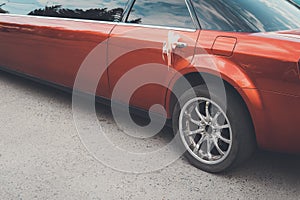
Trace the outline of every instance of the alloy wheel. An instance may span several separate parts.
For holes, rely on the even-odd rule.
[[[199,161],[206,164],[218,164],[225,160],[228,156],[230,152],[232,145],[232,129],[230,123],[226,114],[220,106],[210,99],[199,97],[192,99],[185,103],[180,113],[179,120],[179,132],[182,140],[185,147],[191,155]]]

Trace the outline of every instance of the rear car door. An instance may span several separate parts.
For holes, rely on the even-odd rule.
[[[123,22],[118,24],[113,30],[109,39],[108,58],[108,71],[111,95],[117,93],[113,96],[114,100],[123,102],[144,110],[148,110],[153,105],[165,105],[165,96],[168,89],[162,85],[167,85],[170,80],[174,75],[175,71],[173,68],[177,69],[188,66],[192,61],[196,44],[199,34],[199,27],[189,2],[184,0],[169,1],[153,0],[155,1],[145,0],[135,0],[129,7],[123,18]],[[141,86],[131,95],[129,103],[128,100],[128,92],[132,92],[130,82],[131,81],[123,82],[119,80],[131,80],[135,79],[141,82],[147,78],[147,80],[159,81],[159,83],[149,83]],[[132,73],[135,69],[144,65],[153,63],[153,71],[150,69],[141,70],[138,74]],[[159,64],[164,65],[165,69],[158,72],[154,70],[154,64]],[[123,78],[132,74],[136,74],[132,77]],[[125,89],[121,90],[116,89],[120,86]],[[153,112],[160,112],[158,109]]]
[[[55,0],[46,1],[26,0],[0,0],[1,11],[0,18],[0,67],[6,68],[44,80],[48,82],[72,88],[78,71],[81,64],[89,53],[99,44],[107,39],[111,30],[116,25],[110,21],[117,21],[122,14],[127,0],[122,0],[118,1],[112,0],[93,0],[81,1],[77,0],[73,1]],[[101,89],[97,95],[107,97],[108,85],[108,79],[106,73],[100,81]],[[101,53],[106,54],[105,50]],[[107,66],[98,66],[102,68]],[[87,76],[87,85],[89,80]]]

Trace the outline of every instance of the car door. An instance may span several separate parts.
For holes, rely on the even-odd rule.
[[[2,13],[0,17],[0,66],[38,78],[54,84],[62,85],[67,87],[72,88],[78,71],[82,63],[91,51],[98,45],[106,40],[115,24],[110,22],[102,22],[99,20],[110,21],[117,19],[117,13],[121,16],[125,2],[126,4],[127,0],[116,1],[114,0],[101,2],[101,0],[74,1],[54,0],[47,1],[23,0],[9,0],[2,3],[0,2]],[[97,95],[107,97],[108,82],[107,73],[100,80],[101,89]],[[89,76],[87,73],[86,78],[86,83],[89,84]],[[106,54],[106,49],[101,53]],[[98,66],[102,68],[107,66]]]
[[[166,86],[174,75],[175,69],[179,69],[185,67],[191,63],[194,55],[195,46],[199,35],[198,26],[197,22],[193,16],[192,10],[187,1],[179,0],[169,2],[158,0],[151,1],[147,0],[136,0],[131,7],[129,14],[124,16],[123,23],[119,23],[113,30],[109,39],[108,58],[108,70],[111,95],[114,100],[124,103],[129,103],[131,106],[147,110],[156,104],[164,106],[165,97],[167,90]],[[136,80],[142,84],[143,80],[153,80],[153,83],[146,83],[136,88],[129,82]],[[164,65],[164,69],[157,71],[156,64]],[[128,93],[131,93],[133,89],[137,89],[131,94],[130,100],[128,102]],[[153,70],[149,69],[149,65],[153,64]],[[143,65],[146,70],[140,70]],[[152,110],[156,112],[161,112],[158,110]],[[148,64],[148,68],[144,66]],[[120,87],[124,89],[119,90]],[[137,73],[134,73],[135,69]]]

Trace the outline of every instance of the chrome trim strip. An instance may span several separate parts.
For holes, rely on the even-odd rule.
[[[188,5],[189,10],[192,17],[194,21],[194,23],[198,30],[199,30],[203,29],[201,27],[201,25],[197,16],[197,14],[195,10],[195,8],[191,0],[186,0],[186,2]]]
[[[131,23],[119,22],[118,25],[126,26],[141,27],[149,28],[162,29],[173,30],[184,31],[191,32],[195,32],[198,30],[196,29],[189,29],[185,28],[171,27],[165,26],[149,25],[144,25]]]
[[[120,22],[124,22],[125,23],[127,19],[132,8],[135,1],[136,0],[128,0],[127,4],[122,15],[122,17],[120,21]]]
[[[35,18],[42,19],[55,20],[70,21],[88,23],[93,23],[106,24],[117,25],[132,26],[139,27],[154,28],[159,29],[176,30],[183,31],[194,32],[197,30],[195,29],[191,29],[172,27],[157,26],[151,25],[145,25],[129,23],[119,22],[101,21],[92,20],[78,19],[68,18],[50,17],[39,16],[29,15],[8,14],[0,14],[0,16],[5,16],[18,17]],[[1,18],[0,21],[1,23]]]
[[[193,13],[192,10],[194,8],[191,8],[190,1],[188,3],[188,0],[185,0],[186,5],[189,11],[190,15],[191,18],[195,27],[199,29],[200,28],[199,25],[197,18],[195,19],[194,11]]]
[[[12,14],[0,14],[0,16],[3,16],[18,17],[35,18],[42,19],[59,20],[68,21],[82,22],[87,23],[93,23],[106,24],[110,24],[115,25],[119,23],[120,22],[103,21],[81,19],[69,18],[52,17],[42,16],[28,15]],[[0,17],[0,21],[1,23],[1,19]]]

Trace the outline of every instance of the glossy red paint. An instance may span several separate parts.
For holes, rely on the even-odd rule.
[[[115,24],[89,22],[59,19],[40,18],[27,16],[22,17],[18,16],[14,16],[0,15],[0,53],[1,67],[4,67],[57,84],[72,88],[78,71],[80,66],[89,53],[100,43],[106,40],[109,36],[110,32]],[[103,89],[97,95],[108,97],[108,77],[104,75],[100,82]]]
[[[108,66],[108,74],[111,88],[111,92],[113,91],[115,86],[122,76],[123,77],[128,74],[128,72],[136,67],[144,64],[153,63],[164,65],[165,69],[159,72],[155,71],[149,71],[145,70],[144,73],[139,75],[141,77],[153,77],[153,82],[163,84],[148,84],[138,89],[132,96],[130,103],[133,106],[148,110],[151,106],[157,104],[164,105],[165,99],[166,88],[161,85],[163,85],[167,85],[174,75],[174,71],[168,69],[168,59],[165,54],[163,60],[162,44],[167,41],[170,30],[166,29],[123,25],[118,25],[113,29],[109,45],[108,53],[109,59],[109,63],[112,62],[112,64]],[[181,56],[172,56],[172,63],[174,65],[169,67],[179,66],[184,67],[189,66],[192,61],[197,40],[199,33],[198,31],[173,31],[174,34],[178,34],[180,37],[180,42],[185,42],[189,47],[177,51],[181,52],[174,52]],[[125,49],[130,52],[120,57]],[[132,77],[133,80],[140,77]],[[122,90],[121,93],[117,96],[122,96]],[[122,101],[122,98],[116,99]],[[148,37],[140,37],[144,35]],[[125,89],[124,93],[128,93]],[[187,59],[180,59],[184,57]]]
[[[159,74],[152,74],[172,88],[180,77],[191,73],[200,72],[222,77],[229,84],[236,89],[245,102],[252,118],[256,133],[257,142],[263,148],[291,152],[300,152],[299,144],[300,138],[298,123],[300,96],[299,68],[298,63],[300,56],[300,30],[282,32],[264,33],[234,33],[214,31],[203,31],[171,30],[180,36],[180,41],[187,44],[188,48],[176,50],[172,57],[172,65],[168,66],[168,58],[163,56],[162,47],[167,40],[170,29],[138,26],[123,24],[60,19],[54,18],[41,18],[25,16],[0,15],[0,65],[5,68],[57,84],[71,88],[73,87],[75,78],[81,64],[89,53],[101,42],[107,42],[108,50],[102,53],[107,55],[109,66],[98,66],[108,68],[98,84],[97,96],[111,98],[112,92],[119,79],[129,71],[137,66],[148,63],[158,63],[174,69],[179,73],[167,70]],[[131,98],[130,104],[141,109],[148,109],[154,104],[163,105],[169,112],[171,92],[166,88],[156,84],[148,84],[138,89]],[[133,49],[128,53],[121,56],[119,54],[125,49]],[[138,77],[151,76],[147,70]],[[122,101],[122,94],[119,94],[116,99]],[[87,77],[87,86],[89,81]],[[118,55],[117,59],[113,59]]]

